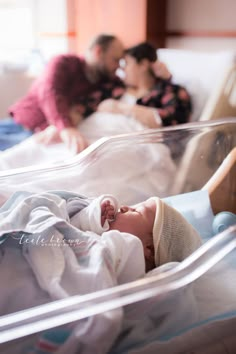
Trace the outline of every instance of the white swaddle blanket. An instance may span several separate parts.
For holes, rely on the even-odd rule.
[[[220,342],[210,354],[214,353],[220,348],[219,353],[226,353],[230,346],[227,342],[227,335],[231,336],[236,324],[235,315],[236,311],[235,302],[235,253],[228,260],[222,262],[213,271],[206,274],[188,286],[182,287],[163,296],[132,304],[125,309],[123,326],[121,334],[110,353],[137,353],[144,354],[148,353],[175,354],[187,352],[200,348],[196,353],[201,353],[202,346],[218,341]],[[144,264],[136,264],[141,244],[134,242],[131,235],[125,234],[126,243],[121,240],[121,233],[112,234],[106,231],[99,240],[103,239],[103,247],[92,237],[92,233],[88,233],[87,241],[92,253],[88,253],[81,258],[76,255],[77,263],[73,262],[76,258],[60,247],[60,252],[64,255],[64,259],[60,261],[60,256],[52,260],[53,268],[57,265],[56,274],[62,276],[59,286],[69,294],[78,293],[96,288],[96,281],[103,282],[104,285],[118,283],[111,275],[116,273],[119,283],[126,282],[143,275]],[[1,263],[0,280],[2,284],[8,283],[8,287],[2,287],[0,302],[1,315],[31,306],[48,302],[55,298],[60,298],[66,295],[52,288],[48,289],[48,278],[41,283],[42,268],[38,259],[31,269],[33,260],[30,254],[32,249],[31,245],[26,245],[24,255],[18,244],[12,244],[13,240],[9,234],[8,239],[3,242],[0,249],[0,259]],[[70,338],[56,353],[74,353],[79,348],[79,353],[97,353],[105,351],[115,338],[121,325],[122,317],[122,312],[113,311],[102,316],[91,317],[86,326],[86,321],[81,324]],[[49,198],[56,211],[60,202],[62,206],[61,215],[76,217],[79,202],[81,207],[89,206],[87,199],[77,200],[76,196],[69,193],[61,194],[56,193],[41,195],[43,206],[39,214],[33,212],[21,213],[19,209],[14,208],[21,203],[20,194],[11,199],[1,211],[5,212],[2,219],[5,230],[10,230],[13,226],[10,216],[19,216],[18,222],[23,226],[23,218],[28,216],[32,222],[30,226],[32,231],[37,225],[33,221],[36,216],[46,216],[50,211],[46,208],[50,205],[44,202]],[[11,342],[0,346],[0,352],[9,354],[28,353],[25,349],[22,353],[19,343]],[[170,269],[177,264],[166,264],[152,271],[147,277]],[[64,230],[68,240],[73,238],[73,226],[64,228],[59,222],[57,230]],[[204,193],[200,192],[200,199],[202,203],[198,205],[201,216],[202,206],[207,211],[209,199],[204,197]],[[31,194],[26,193],[23,198],[30,197],[24,205],[33,206],[35,201]],[[101,255],[109,263],[111,272],[106,272],[106,263],[101,262]],[[83,259],[88,267],[83,274]],[[35,353],[42,348],[38,347],[29,352]],[[42,231],[43,219],[39,218],[40,226]],[[77,280],[72,269],[77,270]],[[135,271],[136,277],[132,271],[132,266],[136,267]],[[46,288],[45,292],[39,285],[40,283]],[[77,234],[79,240],[85,235]],[[45,253],[46,259],[42,258],[48,264],[48,258]],[[124,263],[121,263],[119,257],[123,257]],[[195,191],[193,200],[197,200]],[[91,262],[87,261],[92,254]],[[88,272],[91,277],[85,278]],[[98,221],[101,216],[97,213]],[[23,210],[30,211],[30,207]],[[203,214],[199,221],[203,221]],[[50,258],[54,256],[49,252]],[[40,336],[39,346],[42,340]],[[63,198],[61,202],[59,196]],[[34,250],[31,255],[35,255]],[[59,209],[56,214],[58,217]]]
[[[46,302],[64,298],[75,295],[82,295],[138,279],[144,275],[145,269],[142,244],[137,238],[129,234],[113,231],[105,232],[100,236],[92,232],[83,232],[73,226],[70,222],[70,216],[75,215],[89,202],[85,199],[66,192],[49,192],[36,195],[29,193],[19,193],[11,198],[5,206],[0,211],[0,238],[2,236],[0,281],[12,278],[11,274],[15,266],[15,260],[17,260],[16,281],[8,284],[1,293],[0,300],[0,311],[1,315],[17,311]],[[88,318],[88,320],[73,324],[71,331],[71,335],[58,352],[80,353],[105,353],[110,348],[120,331],[123,314],[123,309],[118,309],[111,312],[106,312],[100,315]],[[0,353],[12,353],[11,343],[0,347]],[[27,353],[20,346],[14,353]],[[136,254],[134,262],[132,254]],[[22,288],[19,283],[24,284]]]
[[[84,231],[92,231],[99,235],[103,233],[104,232],[109,230],[109,225],[108,220],[105,220],[103,227],[101,224],[101,205],[103,201],[108,200],[109,200],[111,204],[114,208],[114,212],[116,213],[118,209],[118,201],[111,195],[102,195],[97,198],[96,198],[92,201],[91,202],[88,207],[86,207],[76,214],[71,218],[71,224],[76,227]]]

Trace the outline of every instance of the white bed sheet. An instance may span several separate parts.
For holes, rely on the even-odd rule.
[[[15,178],[11,176],[7,179],[1,181],[0,204],[6,200],[11,194],[17,190],[26,190],[34,192],[45,190],[59,189],[72,191],[92,197],[107,193],[113,194],[121,203],[130,204],[146,199],[154,195],[161,197],[166,196],[173,180],[173,177],[176,171],[176,166],[171,157],[169,149],[165,144],[155,143],[142,145],[136,144],[127,145],[126,150],[121,146],[111,151],[107,150],[100,156],[92,153],[90,161],[86,160],[86,165],[80,164],[79,168],[69,168],[65,171],[55,172],[54,177],[37,178],[37,173],[30,178]],[[31,164],[41,165],[60,162],[67,160],[73,156],[72,152],[68,151],[63,144],[52,145],[47,147],[38,144],[31,138],[26,141],[4,152],[0,156],[0,169],[27,166]],[[96,113],[84,121],[80,127],[80,131],[91,143],[104,136],[109,136],[115,134],[128,133],[143,130],[144,127],[133,119],[121,115]],[[121,186],[126,185],[125,191]],[[127,194],[127,187],[129,191]]]
[[[0,170],[5,170],[22,167],[47,164],[53,162],[60,162],[65,160],[70,157],[75,156],[74,152],[69,150],[63,143],[53,144],[46,146],[45,145],[36,143],[34,137],[32,137],[9,149],[0,152]],[[93,114],[80,123],[78,128],[90,144],[91,144],[103,137],[133,132],[143,130],[145,127],[134,119],[120,114],[104,113],[97,113],[99,112]]]

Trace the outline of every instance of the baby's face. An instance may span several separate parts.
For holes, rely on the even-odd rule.
[[[153,199],[149,199],[144,202],[131,206],[122,206],[116,215],[115,221],[110,224],[110,230],[118,230],[122,232],[127,232],[132,234],[143,240],[152,233],[155,218],[156,210],[156,203]]]

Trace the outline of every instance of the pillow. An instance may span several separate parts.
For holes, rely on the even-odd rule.
[[[222,79],[224,76],[226,71],[234,62],[236,57],[236,53],[232,51],[206,52],[199,52],[188,50],[166,48],[166,49],[157,49],[158,59],[166,64],[172,74],[172,81],[185,87],[191,95],[193,103],[193,110],[192,121],[198,120],[210,94]]]

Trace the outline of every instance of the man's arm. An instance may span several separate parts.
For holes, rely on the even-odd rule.
[[[49,130],[42,133],[37,138],[38,142],[46,143],[47,144],[57,141],[62,141],[71,149],[77,152],[81,151],[88,146],[88,145],[85,139],[78,130],[72,123],[70,118],[71,100],[70,93],[71,88],[75,83],[75,67],[82,65],[79,61],[80,59],[74,56],[61,55],[52,59],[49,63],[38,83],[39,86],[38,91],[38,97],[40,104],[40,108],[43,112],[50,126],[51,126]],[[56,127],[53,131],[52,127]]]
[[[138,104],[132,105],[127,103],[112,99],[107,99],[100,103],[98,107],[98,111],[101,112],[108,112],[113,113],[122,114],[126,116],[131,117],[135,119],[147,127],[152,128],[157,128],[162,126],[162,121],[156,109],[151,107],[147,107],[140,105],[136,105]]]
[[[38,81],[37,85],[38,85],[37,91],[40,108],[44,114],[49,125],[53,125],[59,130],[72,126],[69,115],[70,105],[70,89],[72,84],[74,80],[73,75],[73,61],[77,59],[72,57],[61,55],[53,58],[48,64],[42,76]]]

